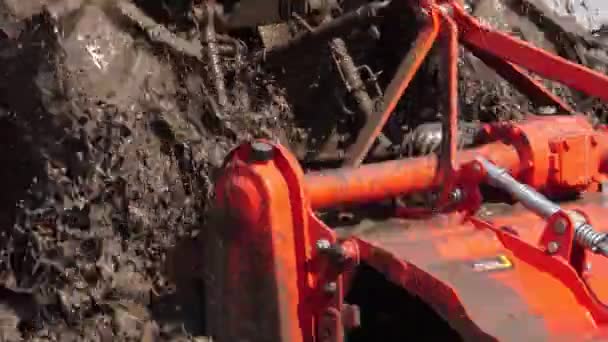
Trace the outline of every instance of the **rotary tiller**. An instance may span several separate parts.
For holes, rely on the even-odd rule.
[[[206,236],[207,317],[210,334],[220,341],[343,341],[348,330],[365,323],[365,313],[343,299],[354,285],[355,272],[361,264],[376,270],[389,282],[423,301],[464,340],[539,341],[592,341],[608,338],[608,228],[607,213],[608,133],[605,127],[594,127],[589,121],[543,87],[539,81],[521,68],[608,101],[608,78],[478,23],[457,2],[428,0],[411,5],[428,23],[385,94],[385,101],[375,121],[370,120],[354,146],[347,168],[304,173],[297,161],[285,148],[264,140],[241,145],[230,154],[216,186],[217,211],[221,220]],[[407,85],[436,39],[446,49],[446,96],[444,102],[443,144],[440,155],[359,165]],[[521,122],[487,124],[479,134],[480,144],[475,148],[456,152],[457,86],[457,50],[459,41],[539,104],[556,107],[558,116],[530,116]],[[432,208],[424,210],[395,206],[390,218],[368,229],[340,237],[315,214],[320,210],[354,204],[373,203],[413,193],[435,190],[438,194]],[[508,196],[515,204],[499,213],[486,210],[486,187]]]

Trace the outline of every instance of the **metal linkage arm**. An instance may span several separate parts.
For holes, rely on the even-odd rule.
[[[527,208],[533,212],[546,219],[563,210],[559,205],[549,200],[544,196],[532,188],[519,182],[514,178],[505,170],[495,165],[484,158],[478,158],[477,161],[482,165],[486,175],[486,179],[489,184],[505,191]],[[574,238],[579,244],[595,253],[601,254],[608,257],[608,234],[598,232],[587,222],[580,220],[574,225]]]
[[[549,53],[530,44],[506,34],[484,26],[477,20],[465,12],[461,6],[450,0],[450,6],[453,11],[453,15],[460,28],[460,40],[469,47],[480,50],[485,53],[520,66],[545,78],[557,81],[572,88],[604,100],[608,100],[608,77],[598,72]]]
[[[527,208],[537,214],[546,219],[560,210],[560,207],[529,186],[521,183],[511,176],[508,171],[495,165],[484,158],[478,158],[486,173],[487,181],[490,185],[508,192],[511,196]]]

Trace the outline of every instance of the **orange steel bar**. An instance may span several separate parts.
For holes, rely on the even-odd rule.
[[[576,111],[558,96],[554,94],[539,81],[535,79],[530,75],[525,72],[523,68],[486,52],[472,45],[466,47],[477,57],[481,59],[484,63],[492,68],[498,74],[512,85],[523,94],[528,96],[529,100],[538,106],[556,106],[559,112],[575,115]]]
[[[417,38],[412,49],[407,54],[399,66],[395,75],[388,86],[382,101],[382,106],[367,121],[361,130],[355,142],[346,154],[345,167],[357,167],[362,163],[371,147],[380,133],[394,109],[430,51],[439,33],[439,23],[437,14],[433,11],[429,12],[429,25],[422,29]]]
[[[319,209],[347,203],[364,203],[427,189],[438,185],[441,181],[441,177],[438,177],[438,161],[436,155],[400,160],[396,160],[363,165],[358,168],[345,168],[308,173],[305,177],[305,187],[312,209]],[[516,177],[520,170],[520,160],[517,150],[512,146],[506,145],[500,142],[494,142],[477,148],[456,153],[456,165],[469,162],[478,156],[482,156],[494,162],[499,166],[506,169]]]
[[[603,100],[608,101],[608,77],[598,72],[546,52],[530,44],[484,26],[474,18],[467,14],[461,6],[452,4],[454,18],[461,27],[461,39],[466,45],[473,46],[487,53],[523,67],[545,78],[557,81],[567,86]]]
[[[438,172],[442,180],[443,186],[440,193],[439,199],[439,203],[447,203],[449,196],[455,185],[455,177],[457,170],[455,163],[455,158],[457,151],[458,129],[458,63],[459,48],[458,37],[458,28],[455,22],[445,13],[439,7],[437,10],[441,18],[441,22],[444,27],[442,44],[444,44],[444,58],[447,88],[443,97],[442,132],[444,132],[441,149],[442,153],[439,160],[439,168]]]

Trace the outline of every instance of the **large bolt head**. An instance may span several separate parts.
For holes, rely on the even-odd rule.
[[[257,162],[262,162],[267,161],[273,158],[274,154],[274,150],[273,146],[267,143],[263,142],[253,142],[251,145],[251,157],[252,161]]]
[[[456,203],[461,202],[464,196],[464,192],[461,189],[457,188],[456,187],[449,195],[450,201],[454,202],[452,203]]]
[[[559,218],[554,222],[553,227],[554,231],[558,234],[560,234],[560,235],[565,233],[568,223],[565,218]]]
[[[333,295],[337,290],[337,283],[335,282],[328,282],[323,286],[323,290],[326,294],[331,295]]]
[[[329,240],[325,239],[321,239],[316,242],[316,246],[319,251],[326,251],[330,249],[331,248],[331,244]]]
[[[559,250],[560,246],[558,242],[552,241],[553,242],[549,242],[547,246],[547,252],[550,254],[555,254]]]

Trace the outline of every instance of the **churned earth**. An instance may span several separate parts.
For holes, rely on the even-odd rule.
[[[263,136],[305,152],[315,147],[306,145],[314,131],[295,118],[297,103],[323,104],[323,98],[310,99],[311,92],[291,93],[272,73],[244,57],[224,56],[219,61],[207,60],[201,54],[200,3],[185,0],[169,2],[90,0],[0,0],[0,203],[0,341],[76,341],[204,341],[204,275],[200,238],[202,230],[209,229],[206,218],[212,199],[213,181],[228,151],[238,143]],[[602,4],[578,25],[556,19],[557,26],[543,27],[522,13],[517,1],[481,0],[469,6],[475,15],[503,30],[514,32],[542,47],[603,70],[606,58],[602,44]],[[486,121],[519,118],[533,108],[473,57],[463,53],[461,82],[464,119]],[[599,103],[555,86],[555,90],[584,112],[605,121],[606,110]],[[226,101],[209,89],[209,80],[219,62],[226,79]],[[566,30],[579,52],[569,55],[550,37],[559,29]],[[249,51],[261,48],[258,41],[240,37]],[[326,69],[307,70],[289,69],[293,73],[325,73]],[[425,103],[405,106],[423,114]],[[564,17],[562,7],[552,3],[558,17]],[[578,8],[570,12],[583,16]]]

